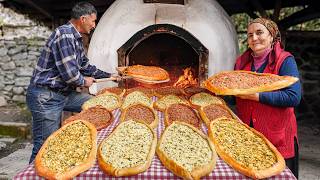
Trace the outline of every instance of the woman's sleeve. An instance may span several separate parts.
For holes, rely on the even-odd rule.
[[[271,92],[265,92],[259,93],[259,102],[275,106],[284,107],[293,107],[299,105],[301,98],[301,85],[300,80],[288,87],[283,89]],[[286,58],[280,68],[279,73],[280,76],[292,76],[300,78],[299,77],[299,72],[297,66],[297,65],[293,56],[291,56]]]

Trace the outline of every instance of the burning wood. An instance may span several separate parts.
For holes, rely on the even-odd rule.
[[[181,88],[184,88],[192,86],[198,85],[198,80],[196,77],[195,79],[192,71],[190,66],[189,68],[184,69],[183,71],[183,75],[180,76],[177,82],[175,82],[173,86]]]

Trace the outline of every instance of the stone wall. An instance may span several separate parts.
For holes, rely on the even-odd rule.
[[[310,124],[315,124],[320,125],[320,32],[297,32],[293,31],[286,34],[286,49],[294,55],[299,68],[300,76],[301,81],[303,85],[303,97],[299,107],[296,108],[297,120],[306,121],[310,122]]]
[[[43,47],[45,43],[45,38],[36,38],[28,39],[25,37],[17,37],[12,39],[0,39],[0,95],[8,102],[25,102],[25,98],[26,88],[28,85],[36,62],[40,54],[40,51]]]

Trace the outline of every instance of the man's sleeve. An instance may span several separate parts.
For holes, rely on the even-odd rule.
[[[84,78],[81,74],[79,70],[79,66],[76,60],[75,47],[73,41],[72,43],[72,38],[68,38],[66,34],[60,34],[56,39],[52,45],[53,57],[54,55],[56,65],[62,78],[67,84],[71,84],[77,86],[83,86],[84,84]]]
[[[301,98],[301,88],[300,79],[299,81],[288,87],[277,91],[269,92],[265,92],[259,93],[259,100],[261,103],[282,107],[293,107],[299,105]],[[279,73],[280,76],[291,76],[298,77],[299,79],[299,74],[296,62],[295,63],[294,57],[291,56],[286,58],[280,68]]]
[[[110,77],[111,75],[112,74],[103,71],[97,68],[95,67],[97,66],[91,65],[90,66],[89,62],[88,58],[84,55],[83,54],[82,66],[81,64],[82,68],[81,73],[86,76],[90,76],[95,78],[97,79]]]

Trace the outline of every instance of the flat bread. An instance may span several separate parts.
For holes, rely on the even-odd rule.
[[[159,67],[155,66],[150,66],[136,65],[132,65],[134,66],[129,66],[122,72],[126,75],[127,75],[143,80],[157,81],[161,81],[168,80],[169,78],[169,73],[165,70]]]
[[[183,91],[183,89],[176,87],[170,86],[166,86],[164,87],[156,88],[154,91],[154,95],[158,97],[162,97],[168,95],[184,96],[185,95]]]
[[[143,104],[137,103],[139,104],[135,104],[131,105],[125,109],[124,110],[121,114],[120,120],[123,122],[129,120],[135,120],[142,121],[147,124],[151,126],[149,127],[156,128],[158,125],[158,117],[154,110],[150,107]]]
[[[152,97],[154,94],[154,90],[150,88],[138,87],[133,87],[135,88],[126,89],[126,91],[124,95],[125,96],[126,96],[131,93],[135,91],[139,91],[143,93],[149,97]]]
[[[121,100],[119,96],[113,93],[106,93],[104,94],[103,94],[93,97],[87,101],[82,105],[82,109],[85,110],[89,109],[90,107],[94,107],[99,105],[102,106],[110,111],[114,110],[120,107],[121,105]]]
[[[140,91],[135,91],[133,92],[132,92],[126,96],[121,107],[122,111],[123,110],[130,106],[131,105],[141,103],[139,104],[143,104],[150,107],[152,106],[152,102],[151,98],[144,93]]]
[[[195,94],[190,97],[189,100],[191,104],[197,106],[201,107],[206,106],[212,104],[225,104],[224,100],[219,97],[212,95],[208,93],[202,92]]]
[[[210,94],[212,93],[208,90],[204,88],[197,86],[192,86],[190,87],[184,88],[183,91],[184,93],[188,98],[195,94],[203,92],[206,93]]]
[[[181,103],[185,104],[189,104],[189,102],[185,99],[182,97],[181,97],[174,95],[170,95],[172,94],[168,95],[162,97],[155,102],[153,103],[153,107],[158,110],[164,112],[168,106],[169,107],[172,104]]]
[[[96,142],[97,136],[97,132],[95,128],[91,123],[82,120],[78,120],[69,123],[65,125],[48,137],[44,144],[42,146],[35,159],[35,170],[38,175],[43,177],[47,179],[71,179],[81,173],[87,170],[93,166],[95,162],[96,158],[97,147]]]
[[[170,126],[166,128],[161,137],[156,150],[158,156],[163,165],[172,172],[176,175],[184,179],[198,179],[211,173],[215,167],[217,156],[213,145],[208,139],[201,131],[194,127],[186,123],[175,121]]]
[[[102,90],[98,91],[96,95],[99,95],[107,93],[113,93],[121,97],[123,96],[126,91],[126,89],[117,87],[107,87],[109,88],[100,89]]]
[[[233,114],[229,108],[222,104],[211,104],[209,105],[200,107],[199,113],[202,119],[205,123],[207,127],[209,127],[211,122],[219,118],[225,117],[228,118],[234,118],[233,115]]]
[[[167,107],[165,111],[165,126],[167,127],[171,124],[176,121],[184,122],[189,124],[199,129],[201,125],[201,121],[198,115],[193,108],[188,105],[180,103],[176,103],[178,104],[172,104]]]
[[[241,122],[237,120],[226,118],[221,118],[211,122],[208,131],[210,140],[212,141],[218,154],[223,160],[237,171],[241,173],[254,179],[262,179],[270,177],[278,174],[282,172],[285,168],[285,163],[284,159],[277,149],[260,133],[254,129]]]
[[[136,121],[131,120],[120,123],[116,128],[107,138],[103,140],[99,146],[98,151],[98,164],[101,170],[110,175],[119,177],[120,176],[126,176],[135,175],[142,172],[146,171],[150,167],[152,159],[154,156],[157,142],[157,138],[156,134],[148,124]]]
[[[95,126],[97,130],[101,130],[101,129],[105,128],[111,124],[113,120],[113,116],[111,112],[105,108],[99,105],[97,106],[88,108],[87,110],[84,110],[79,113],[64,120],[62,124],[64,125],[70,122],[80,119],[87,121],[91,123]]]
[[[225,71],[214,75],[208,79],[204,82],[204,86],[209,90],[214,93],[218,95],[239,95],[252,94],[260,92],[271,91],[281,89],[289,86],[293,84],[299,80],[298,78],[289,76],[279,76],[274,74],[262,73],[255,73],[255,72],[239,70],[240,71]]]

